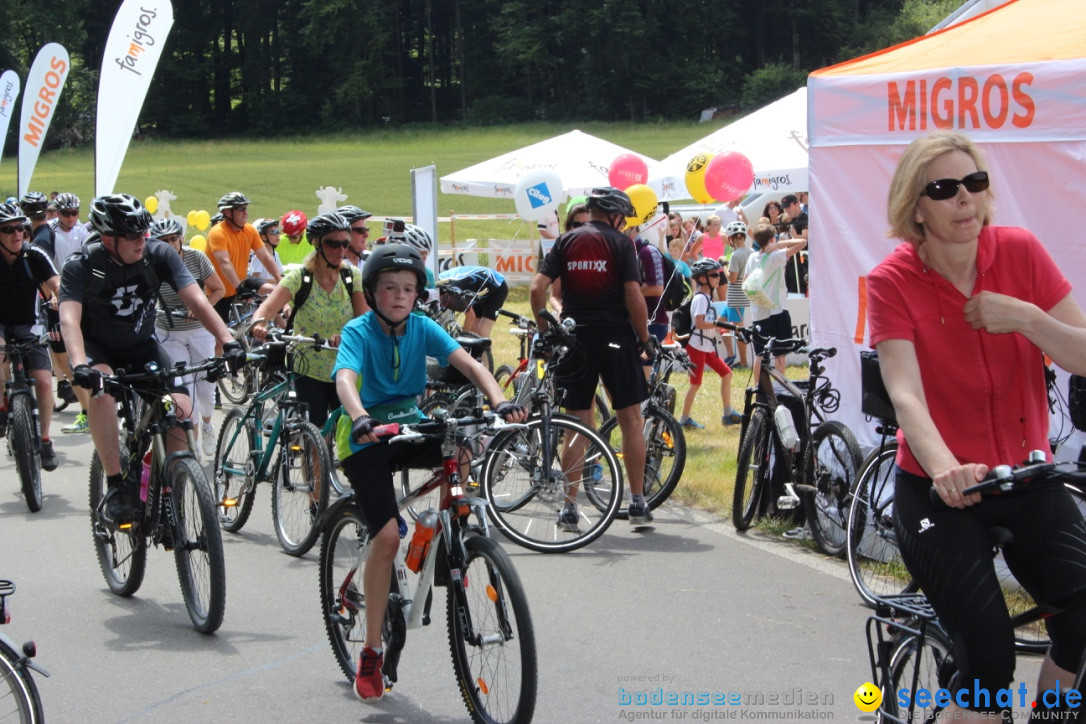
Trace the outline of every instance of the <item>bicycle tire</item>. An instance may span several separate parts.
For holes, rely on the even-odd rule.
[[[685,468],[686,456],[686,440],[681,425],[665,410],[654,405],[648,408],[643,427],[646,450],[646,460],[644,474],[644,494],[649,509],[656,509],[668,499],[676,487]],[[616,416],[606,420],[599,430],[600,436],[609,443],[617,455],[621,455],[622,443],[621,430]],[[628,519],[628,511],[621,508],[616,517],[623,520]]]
[[[538,681],[538,667],[534,631],[525,591],[509,556],[494,539],[471,535],[463,541],[466,554],[462,575],[447,597],[447,623],[451,655],[460,693],[473,721],[479,724],[501,724],[531,721],[535,709]]]
[[[95,549],[101,570],[108,586],[113,593],[127,598],[138,591],[145,575],[147,548],[146,538],[134,528],[128,532],[115,530],[99,521],[98,510],[107,488],[106,475],[96,450],[92,455],[89,484],[89,497],[90,519]],[[121,449],[124,456],[125,446],[122,441]]]
[[[230,402],[236,405],[245,405],[258,389],[258,382],[256,373],[251,365],[246,365],[235,374],[224,375],[217,380],[216,384],[222,396]]]
[[[859,444],[851,430],[840,421],[826,421],[816,427],[807,450],[803,468],[813,489],[805,491],[807,516],[813,540],[820,549],[828,555],[839,557],[844,555],[847,544],[847,525],[852,493],[863,458]]]
[[[253,456],[253,445],[257,432],[255,422],[248,417],[246,408],[235,407],[229,411],[221,426],[213,463],[214,499],[216,503],[219,525],[225,530],[232,533],[238,533],[249,519],[254,505],[256,487],[255,474],[256,462]],[[228,500],[235,501],[231,506],[224,503]]]
[[[875,608],[877,597],[891,594],[915,592],[919,586],[908,572],[901,558],[894,529],[893,510],[894,463],[897,451],[897,441],[892,441],[871,453],[862,464],[853,493],[846,530],[846,552],[851,580],[857,592],[867,607]]]
[[[953,646],[947,635],[940,626],[929,624],[926,628],[922,646],[918,635],[907,635],[901,639],[891,655],[889,690],[883,689],[882,711],[909,721],[936,721],[941,708],[933,707],[916,708],[910,713],[900,709],[898,696],[903,688],[913,693],[922,688],[933,693],[940,689],[951,689],[957,668],[953,653]]]
[[[322,531],[319,559],[320,606],[327,636],[337,663],[349,682],[353,683],[357,664],[365,638],[365,603],[362,588],[362,569],[369,547],[369,528],[357,506],[352,503],[340,506],[329,517]]]
[[[177,518],[177,528],[174,532],[174,554],[180,585],[187,610],[195,630],[210,635],[221,626],[225,614],[226,586],[225,560],[220,529],[216,520],[215,506],[206,475],[194,456],[187,454],[173,458],[169,463],[169,476],[173,498],[173,508]]]
[[[604,533],[616,516],[623,497],[623,475],[617,458],[611,448],[596,431],[567,416],[555,416],[550,420],[552,460],[543,461],[541,451],[543,418],[534,416],[525,423],[528,429],[504,431],[494,438],[488,447],[480,481],[492,521],[505,536],[519,545],[535,551],[549,553],[572,551],[591,542]],[[576,531],[560,531],[557,520],[565,502],[567,479],[557,454],[576,436],[580,436],[587,442],[579,460],[566,460],[568,468],[581,471],[582,480],[576,500],[580,522]],[[591,495],[585,490],[591,484]]]
[[[32,512],[39,512],[42,507],[42,496],[40,454],[35,443],[34,420],[31,408],[32,402],[28,394],[16,394],[10,400],[11,405],[8,434],[20,480],[21,489],[28,508]]]
[[[0,705],[2,709],[0,716],[4,721],[17,721],[23,724],[37,724],[45,720],[40,696],[33,678],[26,666],[19,664],[22,655],[7,644],[4,640],[0,638]]]
[[[516,389],[513,383],[512,377],[514,369],[509,365],[502,363],[494,372],[494,377],[502,391],[505,398],[511,400],[515,398],[516,394]]]
[[[330,485],[328,475],[331,465],[328,450],[318,429],[307,421],[296,419],[288,423],[280,438],[280,449],[275,453],[282,456],[274,482],[272,501],[272,514],[276,535],[284,551],[289,555],[297,557],[303,556],[312,548],[320,534],[319,520],[327,506]]]
[[[769,491],[773,466],[772,456],[773,448],[771,423],[768,411],[760,407],[754,410],[739,448],[736,478],[733,494],[732,519],[734,527],[740,532],[747,530],[757,515],[765,509],[767,491]]]

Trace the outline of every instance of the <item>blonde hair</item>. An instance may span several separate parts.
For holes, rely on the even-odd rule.
[[[929,163],[944,154],[954,151],[961,151],[971,156],[979,171],[987,172],[988,168],[978,147],[966,135],[953,131],[939,131],[918,138],[909,145],[899,160],[889,190],[887,212],[890,225],[890,235],[917,245],[926,240],[923,226],[916,221],[916,206],[927,184],[926,169]],[[987,226],[991,221],[991,205],[989,204],[982,223]],[[991,190],[985,192],[991,201]]]

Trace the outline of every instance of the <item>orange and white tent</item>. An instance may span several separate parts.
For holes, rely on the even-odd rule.
[[[1086,209],[1086,23],[1080,0],[1015,0],[965,22],[886,50],[814,72],[808,80],[811,222],[811,332],[814,344],[840,349],[828,372],[842,391],[843,420],[859,433],[871,429],[860,413],[858,350],[867,346],[863,277],[900,242],[888,237],[887,193],[897,159],[911,140],[937,129],[955,129],[971,137],[982,148],[991,169],[995,224],[1029,227],[1046,246],[1073,285],[1078,302],[1086,307],[1086,224],[1080,223]]]

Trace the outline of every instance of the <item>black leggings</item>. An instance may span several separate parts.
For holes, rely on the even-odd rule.
[[[895,525],[903,560],[952,636],[963,688],[973,691],[975,681],[990,693],[991,703],[975,702],[968,708],[980,711],[997,711],[995,692],[1010,685],[1015,667],[1014,634],[995,569],[989,529],[997,526],[1011,531],[1013,542],[1003,546],[1003,556],[1016,578],[1036,600],[1059,607],[1086,588],[1086,525],[1074,500],[1062,485],[1048,483],[1026,493],[985,498],[982,503],[963,510],[934,507],[929,496],[931,480],[898,470],[895,488]],[[1045,620],[1052,643],[1050,653],[1056,665],[1074,672],[1086,645],[1086,608],[1079,607]]]
[[[298,400],[308,405],[308,420],[320,430],[327,420],[330,413],[340,406],[334,382],[319,380],[296,374],[294,380],[295,392]]]

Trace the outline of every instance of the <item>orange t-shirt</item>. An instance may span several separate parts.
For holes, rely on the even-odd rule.
[[[235,231],[228,222],[224,221],[215,225],[207,235],[207,245],[208,255],[218,275],[223,282],[226,290],[224,297],[233,297],[236,293],[236,287],[223,276],[219,261],[215,256],[217,250],[226,250],[240,281],[246,278],[250,254],[263,247],[259,234],[251,224],[246,224],[242,229]]]

